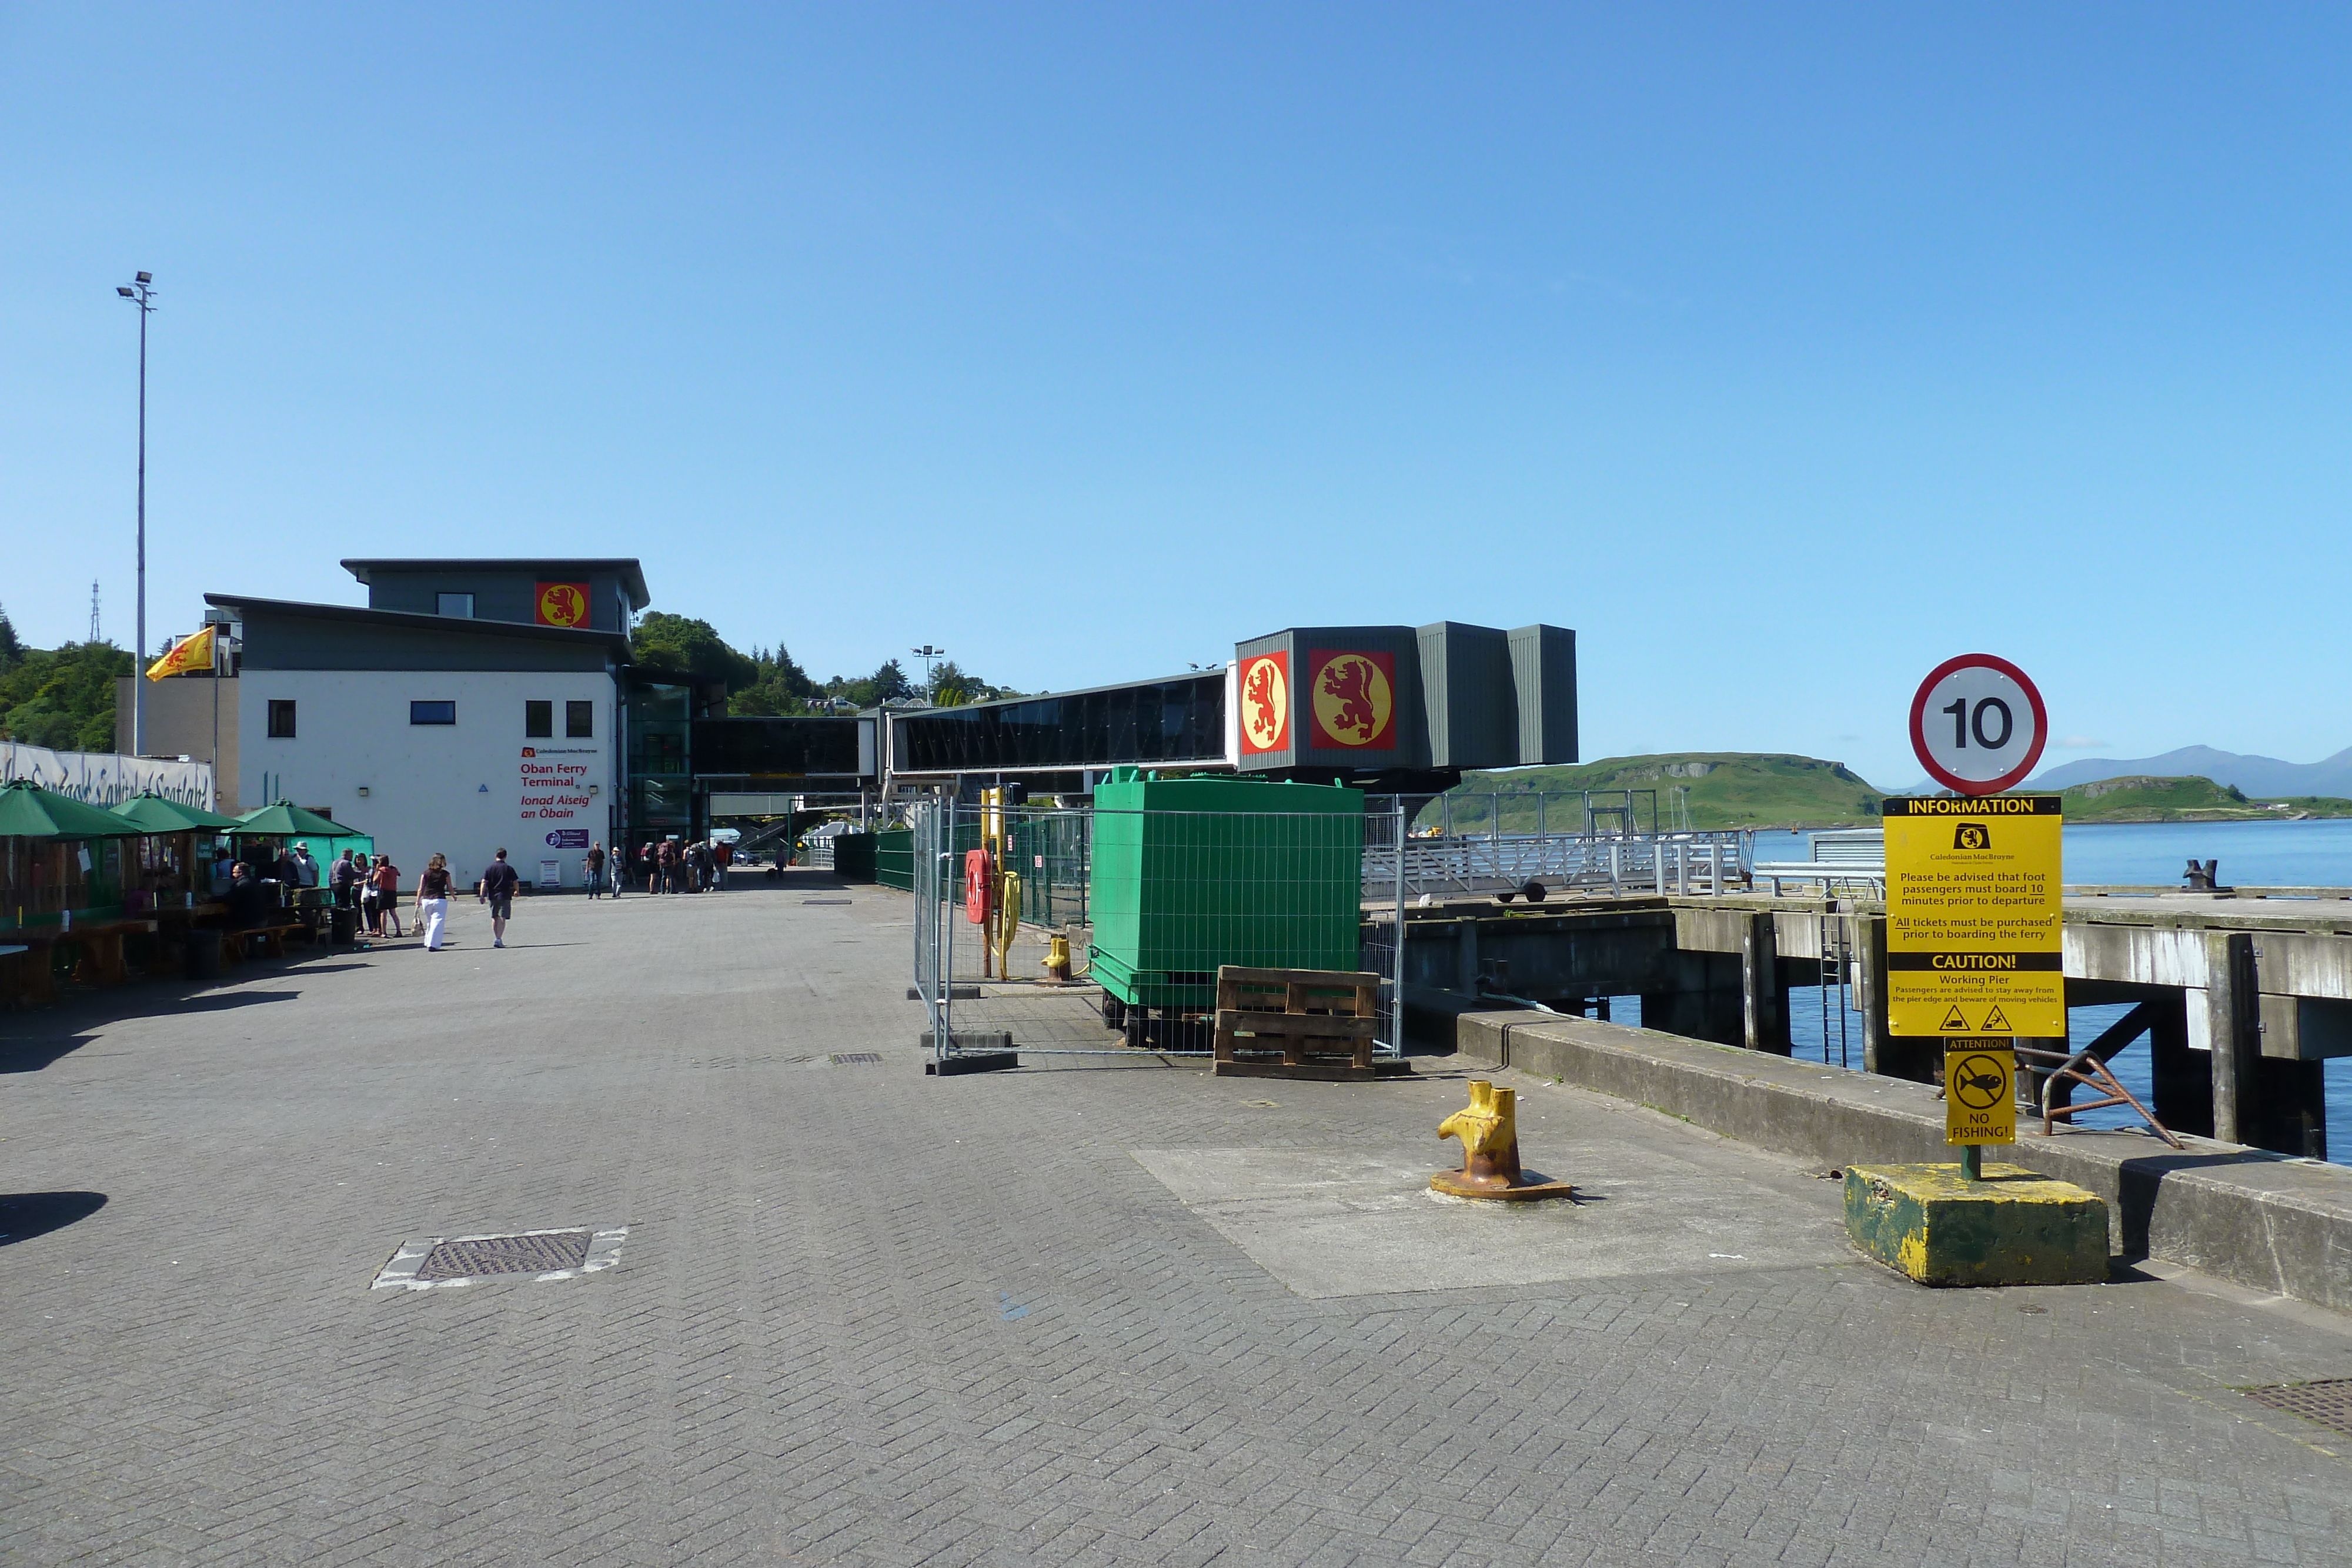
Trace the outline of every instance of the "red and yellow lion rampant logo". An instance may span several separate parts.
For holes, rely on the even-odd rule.
[[[1394,748],[1393,655],[1390,653],[1314,650],[1310,654],[1310,687],[1317,746],[1371,749]]]
[[[1288,746],[1289,704],[1286,652],[1276,652],[1250,658],[1243,666],[1239,685],[1240,743],[1244,753],[1262,753],[1284,750]]]

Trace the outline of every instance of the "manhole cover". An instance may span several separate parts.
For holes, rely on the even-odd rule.
[[[372,1288],[397,1287],[418,1290],[466,1285],[483,1280],[528,1277],[541,1281],[565,1280],[615,1265],[627,1228],[594,1228],[583,1227],[494,1235],[418,1238],[404,1242],[373,1281]]]
[[[2352,1377],[2291,1385],[2255,1387],[2242,1390],[2250,1398],[2271,1407],[2294,1414],[2344,1435],[2352,1437]]]
[[[879,1064],[883,1060],[879,1053],[872,1052],[834,1053],[829,1059],[834,1065],[849,1065]]]

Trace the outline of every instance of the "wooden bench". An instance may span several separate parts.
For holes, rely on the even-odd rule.
[[[298,922],[223,931],[224,957],[230,962],[241,962],[252,957],[268,956],[285,957],[285,939],[289,936],[307,934],[308,927]]]
[[[1411,1070],[1402,1061],[1375,1061],[1381,977],[1377,973],[1256,968],[1228,965],[1219,968],[1213,1075],[1343,1081],[1369,1079]]]

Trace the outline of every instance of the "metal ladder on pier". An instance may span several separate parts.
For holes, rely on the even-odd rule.
[[[1839,1067],[1850,1067],[1851,962],[1850,921],[1836,909],[1836,899],[1826,900],[1817,920],[1821,983],[1818,989],[1824,1064],[1834,1048]]]

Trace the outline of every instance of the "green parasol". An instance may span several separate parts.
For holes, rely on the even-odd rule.
[[[194,831],[202,831],[235,827],[236,818],[186,805],[149,791],[124,800],[111,809],[110,814],[132,824],[137,832],[157,834]]]
[[[48,840],[79,840],[138,836],[148,830],[68,796],[48,790],[28,780],[17,780],[0,788],[0,836]]]
[[[363,831],[336,823],[331,820],[282,800],[242,815],[229,831],[236,835],[285,839],[331,839],[369,837]]]

